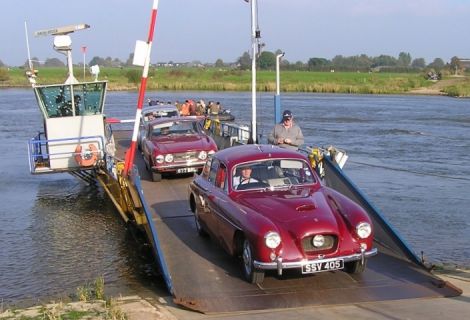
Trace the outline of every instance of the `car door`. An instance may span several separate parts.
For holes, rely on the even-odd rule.
[[[217,227],[217,220],[216,216],[218,211],[217,206],[217,201],[216,197],[217,191],[215,185],[216,176],[220,163],[218,159],[213,158],[212,160],[208,160],[203,170],[202,177],[194,181],[197,185],[197,192],[198,202],[201,208],[198,212],[200,220],[207,229],[214,237],[218,238]]]
[[[215,217],[217,220],[217,230],[220,243],[229,253],[233,254],[234,245],[233,242],[235,231],[239,229],[234,219],[234,215],[237,215],[237,211],[228,195],[228,175],[226,167],[222,162],[217,171],[215,182],[216,198],[216,213]]]

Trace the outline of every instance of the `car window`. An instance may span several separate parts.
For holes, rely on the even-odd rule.
[[[221,163],[217,171],[215,183],[215,186],[221,189],[226,190],[227,171],[225,165]]]
[[[202,171],[201,175],[207,180],[208,180],[211,166],[212,160],[212,158],[209,158],[205,164]]]
[[[212,161],[210,170],[209,175],[208,181],[212,183],[213,184],[215,184],[216,177],[218,168],[219,166],[219,162],[217,159],[213,159]]]
[[[234,168],[232,174],[232,188],[236,190],[241,190],[265,188],[275,189],[280,188],[290,187],[295,185],[299,185],[315,183],[315,178],[307,162],[299,159],[271,159],[267,160],[237,164]]]

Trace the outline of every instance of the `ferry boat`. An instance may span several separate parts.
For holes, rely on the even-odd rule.
[[[73,76],[70,33],[88,27],[81,25],[49,29],[41,32],[55,37],[55,47],[67,54],[69,75],[63,84],[39,86],[34,72],[30,72],[30,77],[44,124],[41,132],[28,142],[30,172],[35,175],[50,173],[67,172],[89,183],[98,182],[110,197],[123,220],[141,231],[146,241],[152,248],[156,264],[175,303],[185,308],[205,313],[234,312],[338,304],[350,304],[375,301],[435,297],[447,297],[460,295],[461,291],[432,274],[420,259],[387,221],[379,211],[343,172],[338,163],[344,160],[344,154],[315,148],[305,149],[311,160],[321,171],[322,183],[350,198],[362,207],[370,215],[375,231],[374,244],[378,249],[378,254],[370,261],[368,269],[359,275],[349,275],[343,272],[326,272],[307,277],[281,279],[275,276],[266,277],[262,285],[254,285],[243,280],[237,267],[220,248],[198,236],[193,214],[188,211],[188,186],[193,177],[152,182],[145,168],[145,162],[135,150],[142,104],[149,61],[145,59],[134,132],[113,130],[113,124],[104,115],[107,81],[79,82]],[[214,120],[206,127],[212,134],[220,149],[231,147],[235,144],[245,144],[256,137],[255,125],[250,128],[231,123],[222,123]],[[152,9],[151,36],[155,22],[158,0]],[[149,51],[152,40],[150,35],[145,47]]]

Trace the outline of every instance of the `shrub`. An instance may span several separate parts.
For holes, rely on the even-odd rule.
[[[10,80],[10,77],[7,69],[3,68],[0,68],[0,81],[6,81]]]

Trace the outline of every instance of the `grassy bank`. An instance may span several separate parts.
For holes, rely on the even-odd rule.
[[[433,86],[433,82],[425,80],[422,74],[414,73],[376,73],[328,72],[288,71],[281,71],[281,87],[283,92],[351,93],[368,94],[397,94],[408,93],[420,88],[427,88]],[[174,68],[150,69],[147,86],[148,90],[185,90],[208,91],[251,91],[251,71],[192,68]],[[108,80],[110,90],[137,90],[140,82],[141,70],[130,68],[102,68],[99,78]],[[14,68],[7,71],[0,83],[1,87],[25,87],[29,86],[23,70],[19,68]],[[41,68],[39,72],[38,83],[45,84],[62,83],[66,77],[66,68]],[[275,92],[275,71],[259,71],[257,81],[259,91]],[[467,82],[447,87],[439,88],[440,91],[455,96],[470,96],[470,90]],[[83,81],[83,70],[76,68],[75,73],[78,80]],[[94,77],[87,73],[85,79],[90,82]]]

